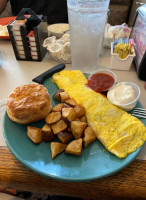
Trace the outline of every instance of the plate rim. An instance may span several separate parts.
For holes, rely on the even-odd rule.
[[[0,21],[3,19],[13,19],[10,21],[14,21],[12,20],[16,19],[17,16],[8,16],[10,17],[6,17],[0,18]],[[1,25],[7,25],[9,23],[11,22],[9,22],[6,24],[1,24],[1,21],[0,24]]]
[[[15,20],[17,16],[8,16],[10,17],[6,17],[0,18],[0,21],[3,19],[10,19],[12,20],[7,23],[2,23],[0,22],[0,25],[5,26],[7,26],[11,21]],[[10,40],[10,36],[8,35],[0,35],[0,39],[6,40]]]
[[[35,173],[54,180],[70,182],[86,182],[93,181],[108,177],[114,174],[115,174],[123,169],[127,166],[133,161],[135,160],[135,159],[138,155],[142,149],[144,145],[144,144],[140,147],[134,152],[131,152],[136,154],[127,162],[117,169],[111,172],[107,173],[104,174],[104,175],[92,177],[90,178],[85,178],[77,179],[69,178],[71,179],[67,178],[59,177],[58,175],[56,176],[51,175],[41,171],[36,168],[33,167],[27,163],[27,165],[24,161],[17,153],[13,148],[7,139],[7,138],[4,127],[5,122],[5,118],[7,114],[7,111],[5,111],[3,119],[3,131],[4,139],[6,143],[8,148],[10,151],[18,161],[22,164],[27,168]]]
[[[61,181],[74,182],[85,182],[97,180],[107,177],[111,176],[111,175],[115,174],[123,169],[127,166],[133,161],[135,160],[135,159],[138,155],[142,149],[144,145],[144,144],[135,151],[133,156],[126,161],[126,163],[122,164],[123,165],[117,168],[112,171],[104,173],[106,174],[96,175],[96,173],[94,177],[93,175],[90,177],[85,177],[85,178],[81,176],[80,180],[78,177],[74,178],[65,177],[58,175],[52,175],[48,173],[41,171],[23,160],[18,154],[19,154],[18,152],[14,150],[10,143],[10,142],[7,138],[7,133],[5,131],[5,122],[6,124],[5,118],[8,117],[7,112],[6,110],[3,117],[2,126],[4,139],[6,143],[8,148],[10,151],[18,161],[22,164],[27,168],[37,174],[44,176],[44,177],[52,179]],[[140,102],[141,101],[138,101],[140,105],[141,106],[142,106]],[[122,158],[122,159],[126,159],[127,157],[126,158]],[[44,83],[43,85],[46,87]],[[50,79],[52,77],[51,75]],[[99,139],[98,142],[100,142]],[[107,151],[110,153],[108,150]]]

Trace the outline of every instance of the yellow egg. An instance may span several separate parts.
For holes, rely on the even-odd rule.
[[[97,138],[109,151],[117,156],[117,157],[122,158],[126,157],[130,153],[134,151],[144,144],[146,137],[146,129],[144,125],[141,121],[124,111],[110,103],[107,98],[100,94],[95,92],[86,86],[87,80],[81,71],[77,70],[71,71],[67,71],[65,70],[60,72],[53,75],[53,79],[60,89],[63,89],[68,92],[71,98],[74,98],[77,103],[83,105],[86,110],[86,114],[88,125],[92,127],[95,132]]]

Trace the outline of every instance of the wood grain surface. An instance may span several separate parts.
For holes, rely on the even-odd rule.
[[[127,199],[127,200],[132,199],[146,199],[146,161],[140,161],[136,160],[123,170],[116,174],[106,178],[94,181],[77,183],[57,181],[46,178],[35,173],[31,171],[25,167],[19,162],[15,158],[10,152],[7,147],[0,147],[0,187],[7,188],[11,188],[26,191],[45,193],[51,195],[56,195],[77,197],[94,199],[107,200],[114,200],[114,199],[118,200]]]

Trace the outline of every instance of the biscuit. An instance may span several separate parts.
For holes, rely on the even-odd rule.
[[[28,124],[45,118],[50,112],[52,108],[51,104],[51,100],[48,92],[46,88],[42,85],[33,83],[34,84],[27,84],[16,87],[7,98],[6,107],[7,113],[10,119],[18,123],[24,124]]]

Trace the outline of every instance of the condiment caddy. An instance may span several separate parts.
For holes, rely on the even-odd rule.
[[[47,27],[47,23],[42,15],[37,15],[29,8],[23,8],[16,18],[15,20],[8,24],[7,28],[10,36],[10,40],[12,44],[16,59],[18,60],[35,61],[41,61],[46,53],[46,49],[42,46],[44,39],[48,36]]]
[[[120,41],[116,42],[112,42],[111,45],[111,58],[110,67],[111,69],[124,70],[130,70],[131,65],[134,57],[135,57],[134,45],[132,40],[128,40],[128,42],[126,38],[126,42],[125,40],[121,42]],[[117,50],[116,48],[117,46]]]

